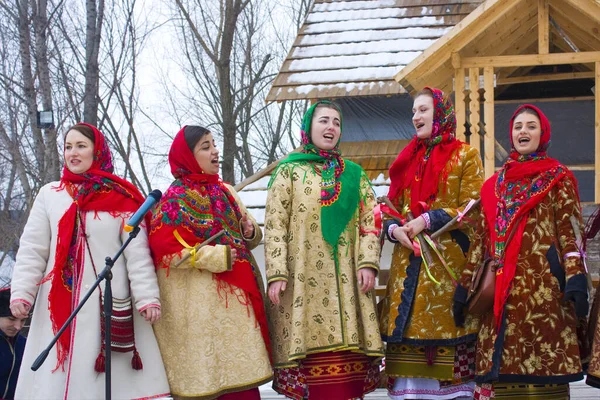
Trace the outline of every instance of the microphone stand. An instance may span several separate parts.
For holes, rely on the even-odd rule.
[[[105,267],[98,275],[97,279],[71,314],[46,348],[39,355],[32,365],[31,369],[36,372],[45,361],[50,351],[95,290],[103,280],[105,280],[104,301],[103,306],[105,322],[105,400],[111,400],[111,324],[112,308],[113,304],[111,283],[112,279],[112,268],[117,260],[132,240],[136,237],[140,230],[139,226],[135,226],[129,234],[128,238],[122,245],[113,258],[109,257],[105,257]]]

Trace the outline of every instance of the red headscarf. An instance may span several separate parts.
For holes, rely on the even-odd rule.
[[[432,94],[434,105],[434,112],[431,138],[420,139],[415,135],[412,140],[401,152],[390,168],[389,173],[391,180],[389,195],[390,199],[397,203],[397,199],[401,198],[403,191],[410,187],[411,193],[410,208],[416,218],[425,211],[421,203],[423,202],[428,206],[432,204],[438,195],[439,182],[446,182],[449,171],[448,162],[462,143],[455,138],[456,122],[454,110],[450,99],[445,97],[442,91],[434,88],[426,87]]]
[[[185,248],[175,235],[175,230],[189,246],[195,246],[221,230],[226,232],[209,245],[227,245],[236,250],[238,254],[231,271],[212,274],[218,282],[219,294],[224,294],[227,300],[228,293],[236,296],[241,304],[252,307],[260,328],[266,347],[270,352],[269,337],[263,298],[253,271],[257,270],[257,266],[252,264],[253,259],[241,232],[239,223],[242,217],[238,204],[218,175],[207,174],[203,172],[186,142],[184,134],[185,126],[176,135],[169,152],[169,160],[172,174],[176,179],[163,196],[152,217],[150,233],[150,244],[157,267],[168,268],[173,256],[182,252]],[[243,295],[237,295],[236,288],[242,289]]]
[[[73,197],[73,202],[61,218],[58,225],[58,233],[53,270],[43,279],[42,283],[51,280],[51,286],[48,297],[50,318],[52,323],[53,333],[57,332],[68,318],[73,308],[72,293],[74,275],[79,276],[84,260],[84,242],[76,240],[81,236],[77,222],[78,212],[92,211],[97,212],[102,211],[117,215],[128,212],[133,212],[143,203],[144,199],[138,189],[129,182],[113,174],[112,158],[103,134],[95,127],[86,123],[79,123],[72,128],[77,130],[77,125],[84,125],[92,129],[94,133],[93,163],[87,171],[81,174],[74,174],[65,165],[57,191],[68,189]],[[60,337],[57,345],[58,367],[63,366],[70,349],[70,327]]]
[[[497,269],[494,311],[497,329],[501,326],[503,311],[516,271],[516,266],[529,211],[542,201],[551,188],[564,178],[571,179],[576,187],[576,179],[567,168],[554,159],[547,157],[546,151],[550,143],[551,133],[550,124],[546,116],[536,107],[528,103],[519,107],[513,115],[510,122],[509,133],[512,151],[510,157],[501,170],[485,182],[482,188],[481,200],[488,225],[490,237],[490,252],[499,264]],[[512,131],[515,118],[524,109],[532,110],[539,116],[541,131],[540,143],[536,152],[528,155],[522,155],[517,152],[512,141]],[[513,229],[517,229],[507,247],[506,242]],[[514,224],[520,219],[518,226]]]

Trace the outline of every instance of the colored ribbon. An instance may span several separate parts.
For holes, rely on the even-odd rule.
[[[196,261],[196,249],[195,247],[188,244],[186,242],[181,236],[178,232],[176,228],[173,233],[173,234],[179,243],[185,248],[190,250],[190,254],[192,265],[196,266],[195,265]]]
[[[476,202],[476,200],[472,198],[462,212],[461,211],[457,211],[458,213],[457,222],[461,222],[461,221],[465,215],[466,215]]]

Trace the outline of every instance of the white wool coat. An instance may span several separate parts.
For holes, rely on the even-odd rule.
[[[100,351],[101,340],[99,295],[97,288],[71,325],[71,350],[67,358],[64,371],[60,368],[53,373],[57,362],[56,344],[53,348],[45,362],[37,372],[31,371],[31,365],[40,353],[49,343],[54,335],[48,309],[48,295],[52,282],[39,283],[53,269],[59,220],[72,203],[72,199],[66,190],[56,191],[59,182],[53,182],[43,187],[36,198],[21,239],[12,281],[11,302],[22,301],[35,305],[33,316],[15,395],[15,399],[101,399],[105,397],[105,374],[96,372],[94,368],[96,358]],[[157,280],[149,249],[146,230],[142,229],[114,265],[112,285],[113,297],[124,298],[131,292],[134,308],[134,326],[136,346],[143,362],[143,369],[138,371],[131,368],[132,353],[112,353],[112,399],[133,399],[166,396],[170,392],[159,349],[151,325],[138,313],[151,305],[160,305]],[[121,229],[127,215],[113,216],[106,212],[92,212],[84,213],[89,246],[98,273],[104,268],[106,256],[113,257],[129,235]],[[97,279],[86,249],[80,281],[74,283],[73,294],[76,305]],[[104,294],[104,282],[101,286]]]

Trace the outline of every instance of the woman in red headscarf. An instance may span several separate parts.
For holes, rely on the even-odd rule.
[[[262,232],[253,218],[249,215],[232,187],[219,178],[219,153],[211,133],[200,126],[186,126],[177,133],[169,152],[169,163],[175,180],[166,192],[153,214],[150,233],[150,244],[158,270],[158,277],[163,303],[163,318],[155,328],[173,396],[177,398],[227,399],[248,400],[260,399],[258,386],[273,379],[269,355],[269,338],[263,298],[262,278],[250,250],[260,243]],[[220,234],[216,239],[209,241],[215,234]]]
[[[393,399],[425,398],[430,399],[452,399],[472,396],[474,387],[473,374],[474,343],[478,326],[477,321],[470,318],[464,327],[456,327],[452,317],[452,299],[457,279],[463,271],[470,242],[468,224],[462,224],[438,237],[439,249],[435,251],[427,243],[415,241],[419,232],[427,235],[437,231],[460,212],[464,212],[478,198],[483,179],[483,170],[479,151],[455,138],[456,120],[452,103],[440,90],[427,87],[416,95],[413,106],[413,124],[417,133],[391,166],[389,198],[405,220],[388,222],[386,230],[389,241],[395,243],[386,295],[382,302],[380,325],[382,337],[386,342],[386,373],[390,378],[388,395]],[[427,245],[433,257],[429,260],[420,257],[420,249]],[[409,210],[415,219],[408,220]]]
[[[486,399],[495,395],[496,399],[535,396],[546,399],[567,399],[569,395],[569,383],[583,378],[581,357],[577,334],[578,317],[583,318],[588,314],[588,303],[585,270],[574,232],[574,226],[581,230],[582,221],[576,180],[570,171],[556,160],[547,156],[551,135],[549,120],[536,106],[525,104],[517,109],[510,122],[511,155],[501,170],[484,183],[481,196],[483,214],[464,274],[455,296],[457,324],[462,324],[462,306],[466,303],[467,291],[473,269],[489,254],[497,263],[494,307],[482,317],[477,349],[475,399]]]
[[[39,370],[32,372],[30,366],[68,318],[104,267],[105,256],[114,256],[129,235],[123,229],[124,222],[143,202],[142,194],[131,183],[113,174],[112,158],[104,137],[98,129],[89,124],[79,123],[70,128],[65,136],[63,173],[60,181],[46,184],[37,195],[21,238],[12,280],[11,299],[11,312],[18,318],[26,317],[36,301],[26,348],[16,390],[16,398],[31,399],[52,398],[95,399],[104,397],[105,344],[102,324],[101,299],[104,288],[103,282],[62,335]],[[159,290],[145,232],[143,228],[112,267],[112,289],[115,303],[121,306],[121,314],[130,324],[113,322],[113,333],[112,374],[112,394],[114,398],[137,398],[168,395],[168,385],[159,350],[151,326],[160,316]]]

